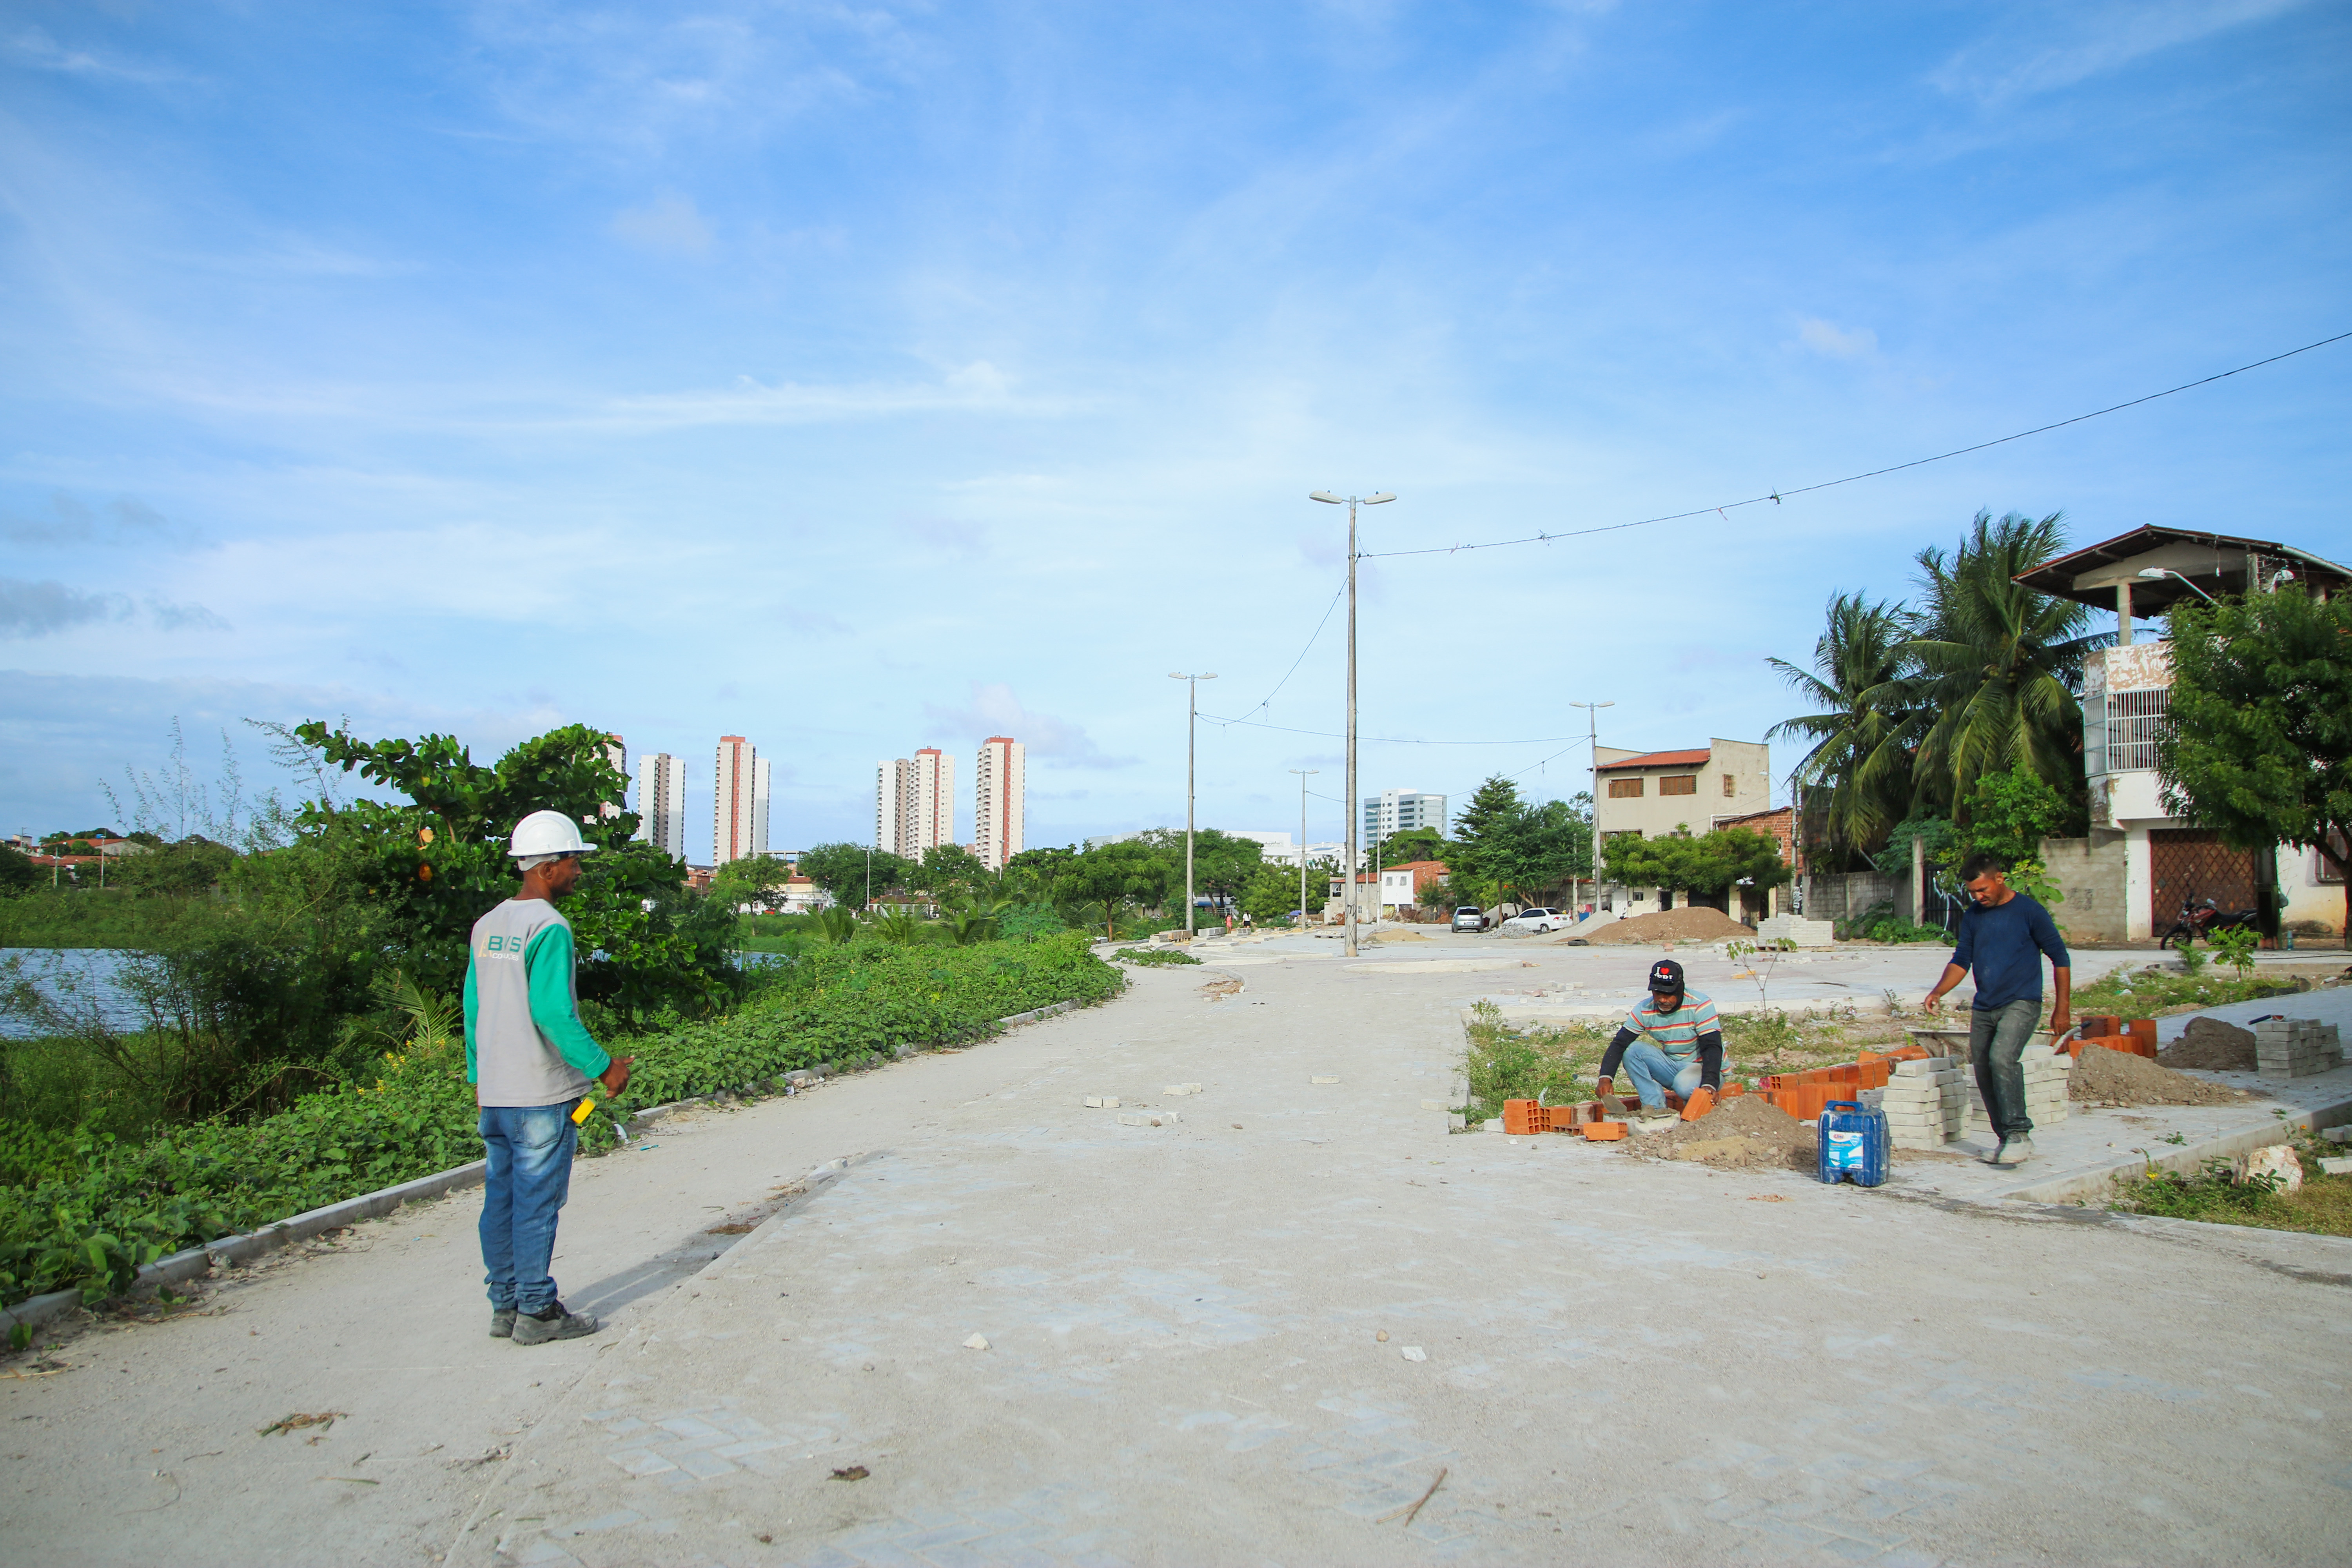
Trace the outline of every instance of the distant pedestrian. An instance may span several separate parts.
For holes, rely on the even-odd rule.
[[[2045,906],[2007,886],[2005,865],[1992,854],[1978,853],[1964,861],[1959,871],[1973,904],[1961,917],[1957,944],[1942,976],[1924,999],[1927,1012],[1938,1011],[1940,1001],[1973,967],[1976,976],[1970,1022],[1970,1058],[1989,1121],[1999,1141],[1985,1163],[2002,1167],[2020,1165],[2033,1155],[2021,1057],[2038,1020],[2042,998],[2042,958],[2052,963],[2055,996],[2050,1021],[2053,1037],[2070,1026],[2071,958]]]
[[[550,1272],[559,1213],[565,1202],[578,1131],[572,1116],[595,1080],[615,1096],[626,1086],[633,1058],[611,1058],[590,1036],[578,1017],[572,928],[554,906],[577,882],[587,847],[572,819],[559,811],[540,811],[518,823],[509,848],[522,877],[517,894],[488,912],[472,928],[463,1000],[468,1079],[478,1087],[478,1127],[488,1154],[479,1234],[492,1311],[490,1334],[528,1345],[594,1333],[597,1319],[564,1309]]]

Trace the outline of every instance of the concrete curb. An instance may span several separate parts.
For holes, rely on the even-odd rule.
[[[172,1255],[139,1269],[133,1289],[177,1284],[205,1277],[215,1267],[247,1263],[285,1245],[393,1212],[404,1205],[481,1183],[487,1161],[478,1161],[297,1215],[251,1232],[226,1237]],[[0,1308],[0,1320],[9,1326],[46,1322],[74,1308],[80,1300],[79,1288],[70,1288]]]
[[[2187,1175],[2211,1159],[2232,1157],[2257,1149],[2288,1142],[2297,1131],[2315,1131],[2352,1121],[2352,1099],[2280,1117],[2268,1127],[2252,1128],[2175,1148],[2158,1156],[2152,1151],[2112,1162],[2089,1171],[2079,1171],[2028,1183],[1988,1195],[1977,1201],[1993,1203],[2010,1201],[2049,1204],[2110,1194],[2114,1178],[2139,1176],[2149,1165]]]
[[[404,1205],[482,1183],[487,1161],[477,1161],[300,1214],[244,1234],[226,1237],[167,1257],[139,1269],[132,1290],[182,1283],[205,1277],[215,1267],[246,1263],[287,1244],[391,1213]],[[34,1297],[0,1310],[0,1329],[44,1323],[77,1307],[81,1292],[77,1287]],[[622,1131],[628,1136],[684,1108],[717,1102],[719,1095],[692,1098],[632,1112]],[[1080,1005],[1076,999],[1067,999],[997,1020],[1002,1028],[1048,1018]],[[814,1072],[801,1068],[763,1081],[772,1085],[798,1084],[833,1075],[833,1064],[822,1064]],[[897,1060],[919,1053],[913,1047],[900,1047]]]

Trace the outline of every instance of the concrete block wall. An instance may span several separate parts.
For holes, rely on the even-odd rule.
[[[2064,936],[2075,942],[2119,942],[2128,939],[2126,837],[2122,832],[2102,831],[2082,838],[2044,838],[2040,849],[2049,872],[2065,897],[2051,912]]]

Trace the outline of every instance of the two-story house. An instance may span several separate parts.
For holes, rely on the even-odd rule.
[[[1696,836],[1735,819],[1750,818],[1771,808],[1769,746],[1715,738],[1706,748],[1648,752],[1598,747],[1593,825],[1602,860],[1602,903],[1617,913],[1651,913],[1665,906],[1660,889],[1625,887],[1608,875],[1606,845],[1612,835],[1632,832],[1654,838],[1685,830]]]
[[[2275,910],[2278,922],[2316,921],[2340,931],[2344,910],[2342,885],[2314,850],[2285,846],[2260,852],[2229,851],[2214,834],[2166,812],[2156,769],[2156,740],[2167,720],[2173,676],[2169,647],[2160,632],[2134,624],[2191,597],[2265,593],[2292,579],[2320,596],[2352,589],[2352,572],[2284,543],[2150,525],[2073,552],[2015,579],[2025,586],[2116,613],[2116,646],[2094,652],[2085,666],[2082,701],[2090,826],[2086,840],[2045,840],[2053,873],[2067,895],[2055,916],[2077,940],[2144,941],[2169,929],[2183,904],[2210,898],[2225,908]]]

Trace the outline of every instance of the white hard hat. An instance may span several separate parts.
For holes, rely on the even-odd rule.
[[[583,840],[576,821],[562,812],[543,809],[527,816],[516,826],[509,845],[509,856],[519,858],[577,855],[593,852],[593,847]]]

